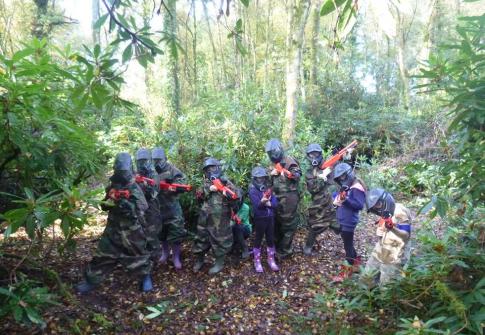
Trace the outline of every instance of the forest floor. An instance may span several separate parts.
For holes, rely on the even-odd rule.
[[[324,294],[331,284],[331,276],[336,274],[344,256],[341,238],[330,231],[324,232],[318,239],[312,256],[303,256],[302,251],[306,230],[299,228],[294,243],[294,256],[280,262],[281,271],[274,273],[268,269],[263,255],[265,272],[259,275],[253,270],[252,258],[242,261],[233,256],[223,271],[213,277],[206,273],[211,264],[206,264],[200,273],[194,274],[192,270],[194,259],[190,251],[190,241],[185,242],[183,250],[183,269],[177,272],[172,265],[157,265],[153,271],[154,291],[141,294],[138,290],[138,279],[118,267],[98,289],[86,295],[77,295],[73,288],[82,278],[82,270],[90,260],[104,227],[104,217],[99,217],[98,222],[86,227],[77,240],[77,248],[75,252],[61,257],[53,247],[48,258],[39,253],[38,261],[57,272],[72,294],[70,298],[57,296],[61,304],[50,307],[42,314],[47,325],[43,331],[35,331],[17,325],[12,318],[4,319],[0,326],[0,334],[31,334],[35,333],[60,334],[102,334],[106,333],[129,334],[295,334],[295,320],[310,314],[315,294]],[[366,260],[376,241],[374,218],[363,214],[355,238],[357,252]],[[27,240],[21,233],[17,238],[4,241],[3,251],[23,255],[20,250],[29,248]],[[152,313],[147,307],[155,307],[161,311],[160,315],[152,319],[145,317]],[[49,241],[45,240],[43,245],[49,245]],[[323,314],[320,322],[326,321]],[[208,257],[208,263],[213,259]]]

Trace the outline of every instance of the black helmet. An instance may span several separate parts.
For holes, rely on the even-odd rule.
[[[131,182],[133,175],[133,171],[132,160],[130,154],[126,152],[121,152],[116,155],[113,168],[114,168],[114,173],[110,180],[115,184],[125,185]]]
[[[253,186],[259,190],[263,192],[267,189],[267,184],[269,179],[265,169],[259,166],[253,168],[251,173],[252,181]]]
[[[306,150],[307,159],[310,161],[312,166],[318,166],[322,163],[323,159],[322,153],[323,151],[320,145],[315,143],[309,144]]]
[[[144,159],[149,160],[151,159],[151,153],[149,149],[144,148],[140,148],[136,153],[136,160]]]
[[[116,155],[113,167],[115,171],[133,171],[132,164],[132,160],[130,154],[126,152],[121,152]]]
[[[216,159],[211,157],[205,159],[203,165],[203,170],[206,177],[207,178],[211,180],[220,178],[222,174],[222,170],[221,166],[222,164]]]
[[[151,153],[149,149],[144,148],[140,148],[136,153],[136,160],[137,172],[142,175],[147,177],[150,172],[151,168]]]
[[[394,215],[395,207],[395,201],[391,194],[383,189],[377,188],[369,191],[366,195],[366,203],[367,211],[378,215],[382,217],[386,218],[390,217]]]
[[[284,154],[284,150],[282,145],[280,141],[276,139],[271,139],[266,143],[265,147],[265,151],[268,155],[268,156],[273,163],[279,163],[283,158]]]
[[[162,173],[165,169],[167,166],[167,158],[164,149],[160,147],[155,147],[152,151],[152,155],[151,155],[155,169],[158,173]]]
[[[352,185],[355,179],[355,175],[353,171],[353,169],[349,164],[345,163],[340,163],[338,164],[337,164],[334,170],[334,180],[339,186],[350,188]]]

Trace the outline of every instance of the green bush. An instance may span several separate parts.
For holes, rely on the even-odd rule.
[[[435,229],[432,222],[424,222],[418,234],[413,233],[417,240],[417,254],[412,258],[404,272],[404,276],[381,288],[370,290],[359,282],[349,282],[345,292],[334,290],[325,296],[318,296],[314,305],[317,312],[310,315],[309,320],[316,322],[322,320],[323,329],[335,329],[336,325],[343,324],[353,314],[368,321],[357,320],[358,331],[369,332],[409,334],[439,333],[444,334],[483,334],[485,323],[485,257],[483,250],[485,239],[485,209],[483,205],[484,191],[483,146],[485,139],[483,128],[484,114],[483,99],[485,87],[485,55],[483,47],[483,38],[485,31],[485,15],[473,17],[461,18],[462,25],[457,28],[460,38],[456,43],[446,46],[447,58],[432,59],[432,70],[422,72],[424,77],[431,79],[430,88],[444,91],[447,104],[450,109],[449,146],[456,151],[453,157],[437,166],[419,161],[408,164],[402,171],[389,169],[368,176],[371,184],[380,184],[392,190],[402,189],[409,193],[422,192],[432,197],[430,203],[422,208],[422,212],[430,211],[430,218],[440,217],[447,224],[443,233]],[[320,319],[323,312],[325,320]]]
[[[55,295],[51,294],[46,287],[39,286],[40,283],[30,280],[24,279],[8,287],[0,287],[0,318],[12,314],[16,322],[29,326],[34,325],[44,329],[46,325],[41,316],[41,311],[49,306],[49,305],[58,304],[55,300]]]

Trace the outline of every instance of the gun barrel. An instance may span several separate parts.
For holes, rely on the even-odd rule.
[[[346,154],[348,150],[353,148],[357,146],[358,142],[359,141],[355,140],[348,145],[344,148],[339,151],[338,153],[331,157],[327,160],[321,165],[321,169],[326,169],[324,168],[332,167]]]
[[[217,190],[224,193],[229,194],[230,198],[234,200],[238,198],[237,194],[233,191],[227,187],[223,185],[220,179],[215,179],[213,180],[212,181],[213,185],[216,186]]]

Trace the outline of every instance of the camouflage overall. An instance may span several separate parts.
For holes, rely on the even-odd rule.
[[[299,177],[294,179],[290,179],[285,176],[281,175],[276,176],[272,175],[271,180],[273,191],[279,202],[275,214],[275,243],[277,252],[280,257],[285,257],[292,254],[292,241],[298,225],[298,213],[299,193],[298,189]],[[286,169],[301,176],[301,171],[298,162],[294,159],[288,156],[285,156],[280,163]]]
[[[150,254],[147,248],[147,239],[142,224],[144,220],[144,212],[147,210],[148,206],[142,191],[136,183],[130,183],[122,189],[127,190],[131,193],[129,199],[122,199],[115,201],[115,205],[109,210],[107,225],[102,235],[95,253],[85,272],[85,276],[87,281],[92,284],[99,284],[109,272],[111,272],[118,263],[122,264],[129,271],[136,272],[140,275],[145,275],[150,274],[152,266],[150,258]]]
[[[160,209],[162,220],[162,224],[161,228],[158,232],[158,234],[160,241],[166,241],[170,243],[176,243],[180,242],[186,238],[187,232],[184,226],[185,222],[182,209],[179,200],[178,193],[169,191],[160,190],[158,197],[160,204]],[[158,175],[159,179],[168,183],[176,183],[183,184],[185,177],[182,172],[168,162],[167,166],[163,172]]]
[[[232,250],[233,238],[232,228],[230,223],[231,217],[231,201],[229,200],[219,192],[211,192],[209,189],[211,182],[206,180],[203,187],[204,199],[200,212],[197,227],[197,232],[193,247],[193,253],[197,255],[204,255],[211,247],[216,258],[222,257]],[[226,186],[235,191],[234,185],[228,181]]]

